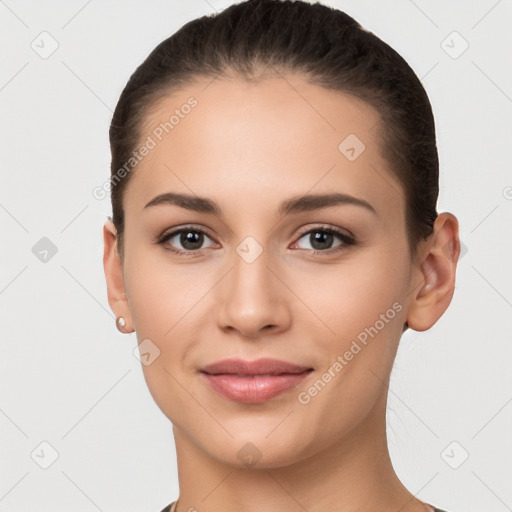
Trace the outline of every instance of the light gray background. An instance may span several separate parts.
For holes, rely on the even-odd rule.
[[[190,19],[225,8],[231,1],[29,1],[0,0],[0,43],[2,47],[0,81],[1,157],[0,217],[2,240],[0,275],[1,346],[0,369],[0,512],[116,511],[156,512],[179,495],[171,424],[159,410],[146,387],[139,360],[134,356],[136,337],[118,334],[107,300],[102,263],[102,226],[110,212],[109,199],[95,200],[91,191],[109,178],[108,128],[115,105],[128,77],[155,46]],[[421,499],[453,512],[512,511],[512,402],[511,341],[512,293],[512,175],[510,166],[512,103],[512,1],[399,0],[395,1],[330,1],[323,3],[343,9],[397,50],[411,64],[429,93],[435,115],[441,168],[439,211],[450,211],[458,217],[465,251],[460,259],[454,300],[444,316],[427,333],[407,332],[403,337],[392,376],[389,401],[388,434],[393,465],[405,485]],[[58,253],[43,263],[31,250],[42,237],[49,237]],[[59,44],[55,52],[43,59],[33,48],[51,50],[51,37]],[[51,462],[54,449],[59,457],[45,470],[41,466]],[[470,45],[460,56],[465,41]]]

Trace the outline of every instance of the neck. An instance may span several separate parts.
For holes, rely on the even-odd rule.
[[[250,468],[231,466],[211,457],[189,439],[181,429],[174,427],[180,489],[177,512],[193,511],[202,512],[280,512],[284,510],[302,512],[324,512],[328,510],[341,510],[345,512],[365,512],[369,510],[376,512],[432,512],[432,508],[414,497],[402,484],[395,473],[389,455],[386,436],[385,416],[387,396],[384,392],[376,402],[370,413],[355,429],[320,452],[291,465],[275,468],[258,467],[258,463]]]

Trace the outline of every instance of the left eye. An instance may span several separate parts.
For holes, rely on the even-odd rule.
[[[326,252],[333,249],[343,248],[339,246],[346,246],[354,244],[354,239],[343,233],[331,228],[315,228],[304,233],[299,240],[305,238],[309,240],[313,247],[311,248],[316,252]],[[333,247],[332,244],[335,237],[342,241],[337,245]]]

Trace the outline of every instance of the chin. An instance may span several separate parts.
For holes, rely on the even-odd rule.
[[[209,452],[211,457],[222,463],[238,469],[256,470],[261,469],[273,469],[292,465],[315,453],[315,447],[305,441],[304,437],[300,436],[300,432],[289,433],[283,428],[279,435],[275,432],[269,434],[269,429],[263,429],[259,432],[255,431],[250,435],[246,434],[227,439],[223,434],[222,439],[212,439],[211,436],[201,442],[205,451]],[[218,446],[218,450],[211,449]]]

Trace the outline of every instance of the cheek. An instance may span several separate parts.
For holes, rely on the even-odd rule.
[[[330,274],[315,284],[309,283],[308,300],[312,310],[319,312],[325,328],[318,330],[314,340],[317,349],[322,355],[322,366],[318,380],[311,387],[302,389],[301,401],[304,413],[323,420],[322,428],[332,436],[349,430],[368,414],[378,396],[385,391],[385,382],[391,370],[402,331],[404,307],[401,303],[401,292],[403,273],[395,259],[380,257],[373,262],[368,258],[352,266]],[[314,436],[319,426],[309,420],[304,423],[305,428],[311,426],[311,431],[303,434]],[[321,331],[327,335],[318,335]]]
[[[140,348],[141,360],[144,361],[144,349],[150,340],[150,352],[154,358],[149,364],[142,364],[143,374],[149,391],[158,407],[173,423],[181,418],[179,411],[188,411],[190,407],[190,397],[180,384],[184,382],[182,372],[186,364],[186,356],[193,336],[194,320],[200,312],[199,301],[204,292],[201,286],[196,286],[199,280],[192,282],[178,265],[164,265],[161,260],[157,263],[151,253],[136,249],[132,251],[126,261],[125,272],[127,293],[137,338]]]
[[[400,291],[403,286],[405,267],[397,261],[397,255],[382,255],[378,257],[366,257],[348,267],[340,269],[322,280],[323,288],[310,283],[308,299],[312,301],[311,308],[320,313],[323,323],[330,328],[322,330],[326,335],[314,337],[317,350],[322,353],[322,374],[317,387],[321,390],[325,382],[325,390],[315,395],[317,389],[305,390],[304,399],[312,402],[305,408],[322,418],[334,409],[340,411],[339,416],[330,418],[325,427],[331,429],[333,433],[361,419],[370,409],[376,398],[383,390],[383,384],[391,370],[402,331],[404,308]]]
[[[201,297],[200,291],[197,285],[199,281],[198,272],[193,272],[191,266],[172,264],[163,257],[160,248],[140,248],[134,247],[126,261],[125,268],[125,275],[127,292],[129,296],[130,308],[138,336],[160,339],[164,340],[171,336],[174,327],[193,307]]]
[[[318,324],[331,340],[344,341],[351,340],[367,327],[373,325],[384,315],[386,321],[395,319],[401,308],[397,303],[401,300],[405,276],[404,265],[396,263],[396,258],[374,257],[369,255],[353,261],[315,273],[314,276],[307,276],[301,287],[300,297],[306,297],[304,301],[311,311],[317,313],[319,319]]]

